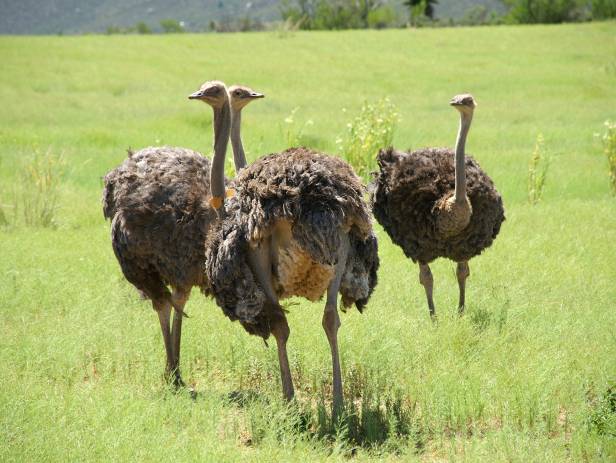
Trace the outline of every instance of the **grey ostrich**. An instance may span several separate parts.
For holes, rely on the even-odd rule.
[[[443,148],[426,148],[406,153],[396,151],[392,148],[381,150],[378,155],[379,172],[375,174],[374,188],[372,195],[373,211],[376,218],[397,245],[403,249],[404,253],[420,266],[420,282],[425,288],[430,314],[435,317],[433,298],[433,278],[428,264],[438,257],[445,257],[457,263],[456,273],[459,286],[459,312],[463,314],[465,303],[465,281],[470,274],[468,260],[490,246],[496,237],[505,218],[502,200],[492,181],[471,157],[465,157],[465,144],[476,104],[471,94],[456,95],[449,103],[460,112],[460,124],[455,151]]]
[[[344,308],[354,304],[361,312],[376,285],[378,263],[377,242],[373,233],[369,209],[363,198],[363,188],[360,180],[346,162],[305,148],[294,148],[266,156],[243,169],[232,183],[237,193],[224,203],[225,217],[209,235],[206,247],[206,270],[211,292],[226,315],[232,320],[238,320],[249,333],[267,339],[271,333],[276,339],[284,398],[288,400],[295,396],[286,347],[290,331],[280,300],[292,296],[300,296],[316,302],[327,291],[326,303],[322,323],[330,345],[333,367],[334,413],[341,409],[343,396],[337,337],[340,320],[337,310],[337,294],[341,292]]]
[[[211,162],[197,152],[188,149],[175,147],[150,147],[133,154],[121,165],[106,175],[103,196],[103,215],[112,221],[111,232],[113,249],[124,275],[143,295],[151,300],[160,322],[167,359],[166,370],[176,386],[184,385],[179,368],[183,308],[194,285],[205,291],[207,287],[203,271],[206,235],[217,216],[207,199],[212,197],[210,190]],[[194,95],[212,106],[214,113],[214,166],[223,166],[230,130],[230,110],[226,88],[222,82],[213,81],[205,84]],[[170,323],[171,306],[175,309],[171,330]]]

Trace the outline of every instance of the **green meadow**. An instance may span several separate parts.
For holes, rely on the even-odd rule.
[[[616,22],[575,25],[294,33],[259,33],[149,36],[0,37],[0,342],[0,461],[366,461],[573,462],[616,461],[616,199],[611,193],[600,138],[606,119],[616,119]],[[324,304],[298,300],[289,306],[291,334],[288,347],[298,400],[289,406],[282,401],[276,350],[225,318],[216,304],[195,291],[186,308],[182,354],[183,377],[198,392],[195,400],[185,391],[176,393],[163,381],[164,353],[157,316],[124,279],[113,253],[101,207],[102,177],[126,158],[126,149],[163,144],[185,146],[212,155],[211,108],[186,98],[204,82],[213,79],[246,84],[267,95],[244,110],[243,137],[250,161],[296,142],[339,155],[337,141],[362,105],[388,96],[401,115],[393,143],[401,149],[454,144],[459,116],[447,103],[455,93],[472,92],[478,103],[467,147],[494,181],[504,198],[507,219],[493,247],[470,262],[466,316],[458,318],[455,264],[443,260],[433,263],[438,323],[431,323],[417,268],[377,225],[381,260],[379,284],[364,314],[352,310],[343,315],[339,337],[347,413],[341,423],[330,422],[331,364],[328,344],[320,323]],[[25,217],[40,176],[26,174],[49,160],[49,181],[57,183],[57,209],[51,209],[51,227],[28,225]],[[528,165],[539,133],[544,137],[543,153],[551,159],[541,202],[531,207],[527,200]]]

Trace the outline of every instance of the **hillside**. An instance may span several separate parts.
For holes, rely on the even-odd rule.
[[[279,20],[279,0],[180,0],[173,2],[162,0],[50,0],[42,2],[38,0],[0,0],[0,34],[73,34],[105,32],[109,27],[128,27],[142,21],[153,29],[157,29],[161,20],[169,18],[184,22],[186,29],[193,31],[207,30],[211,21],[216,21],[246,17],[266,22]],[[479,5],[484,5],[491,11],[503,11],[502,3],[498,0],[441,0],[435,10],[438,18],[459,18],[470,8]],[[402,15],[407,15],[401,0],[387,0]]]

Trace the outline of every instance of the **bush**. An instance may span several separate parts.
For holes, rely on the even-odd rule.
[[[386,6],[382,6],[373,10],[368,13],[367,20],[367,24],[369,28],[380,29],[386,28],[392,26],[395,22],[397,17],[395,11],[390,7]]]
[[[140,34],[151,34],[152,32],[149,26],[144,22],[138,22],[135,27],[137,32]]]
[[[509,20],[515,23],[559,23],[578,20],[582,17],[583,10],[582,6],[578,0],[505,0],[505,3],[511,8],[508,16]]]
[[[593,19],[601,19],[616,18],[616,0],[592,0],[590,5]]]
[[[616,123],[609,121],[605,121],[606,131],[602,138],[604,148],[604,152],[608,162],[608,172],[612,193],[616,195]]]
[[[503,18],[493,11],[491,12],[483,5],[477,5],[466,10],[462,18],[457,22],[461,25],[470,26],[494,24],[500,24]]]
[[[162,19],[160,23],[164,33],[181,33],[185,32],[184,23],[173,19]]]
[[[545,184],[551,160],[550,156],[545,152],[543,135],[539,134],[536,141],[535,148],[528,167],[528,181],[527,186],[528,202],[532,205],[537,204],[542,198]]]
[[[359,115],[347,124],[347,131],[344,137],[340,137],[337,141],[341,155],[352,165],[358,174],[367,180],[371,172],[376,169],[376,155],[380,149],[391,146],[396,126],[399,120],[399,115],[395,106],[387,97],[374,104],[364,102]]]
[[[295,24],[299,24],[301,29],[311,30],[354,29],[373,27],[381,28],[392,24],[396,18],[396,12],[390,7],[384,6],[380,0],[336,0],[332,1],[320,0],[297,0],[293,2],[289,0],[283,0],[281,4],[280,10],[283,21],[289,20]]]

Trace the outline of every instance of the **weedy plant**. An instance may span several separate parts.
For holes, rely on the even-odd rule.
[[[20,169],[13,195],[12,203],[6,208],[12,210],[12,214],[5,214],[4,220],[8,224],[17,225],[21,223],[31,227],[53,227],[57,226],[56,217],[59,201],[59,192],[62,178],[65,172],[66,164],[64,159],[61,155],[57,156],[48,151],[44,154],[37,152],[30,158],[24,162]]]
[[[364,101],[359,114],[348,124],[346,134],[336,140],[341,154],[355,169],[360,176],[367,179],[371,171],[376,170],[376,155],[379,149],[387,147],[392,144],[395,130],[400,118],[396,107],[388,98],[384,98],[373,104]]]
[[[306,129],[315,123],[310,119],[300,124],[296,119],[296,115],[300,108],[296,106],[284,120],[284,125],[281,125],[281,130],[283,138],[286,142],[286,146],[292,147],[293,146],[298,146],[302,145],[303,137]]]
[[[528,175],[527,188],[528,202],[532,205],[537,204],[542,198],[548,172],[551,161],[551,158],[545,149],[544,142],[544,138],[542,134],[538,134],[535,146],[528,168]]]
[[[616,381],[612,383],[603,394],[596,394],[592,385],[587,391],[588,413],[587,411],[586,424],[588,429],[603,435],[607,435],[616,439]]]
[[[608,162],[610,184],[613,194],[616,195],[616,123],[609,120],[605,122],[606,130],[602,138],[604,148],[604,152]]]
[[[289,17],[287,19],[278,23],[275,29],[276,34],[278,38],[285,38],[293,36],[296,31],[300,29],[302,23],[304,22],[305,18],[301,18],[296,21],[293,18]]]

